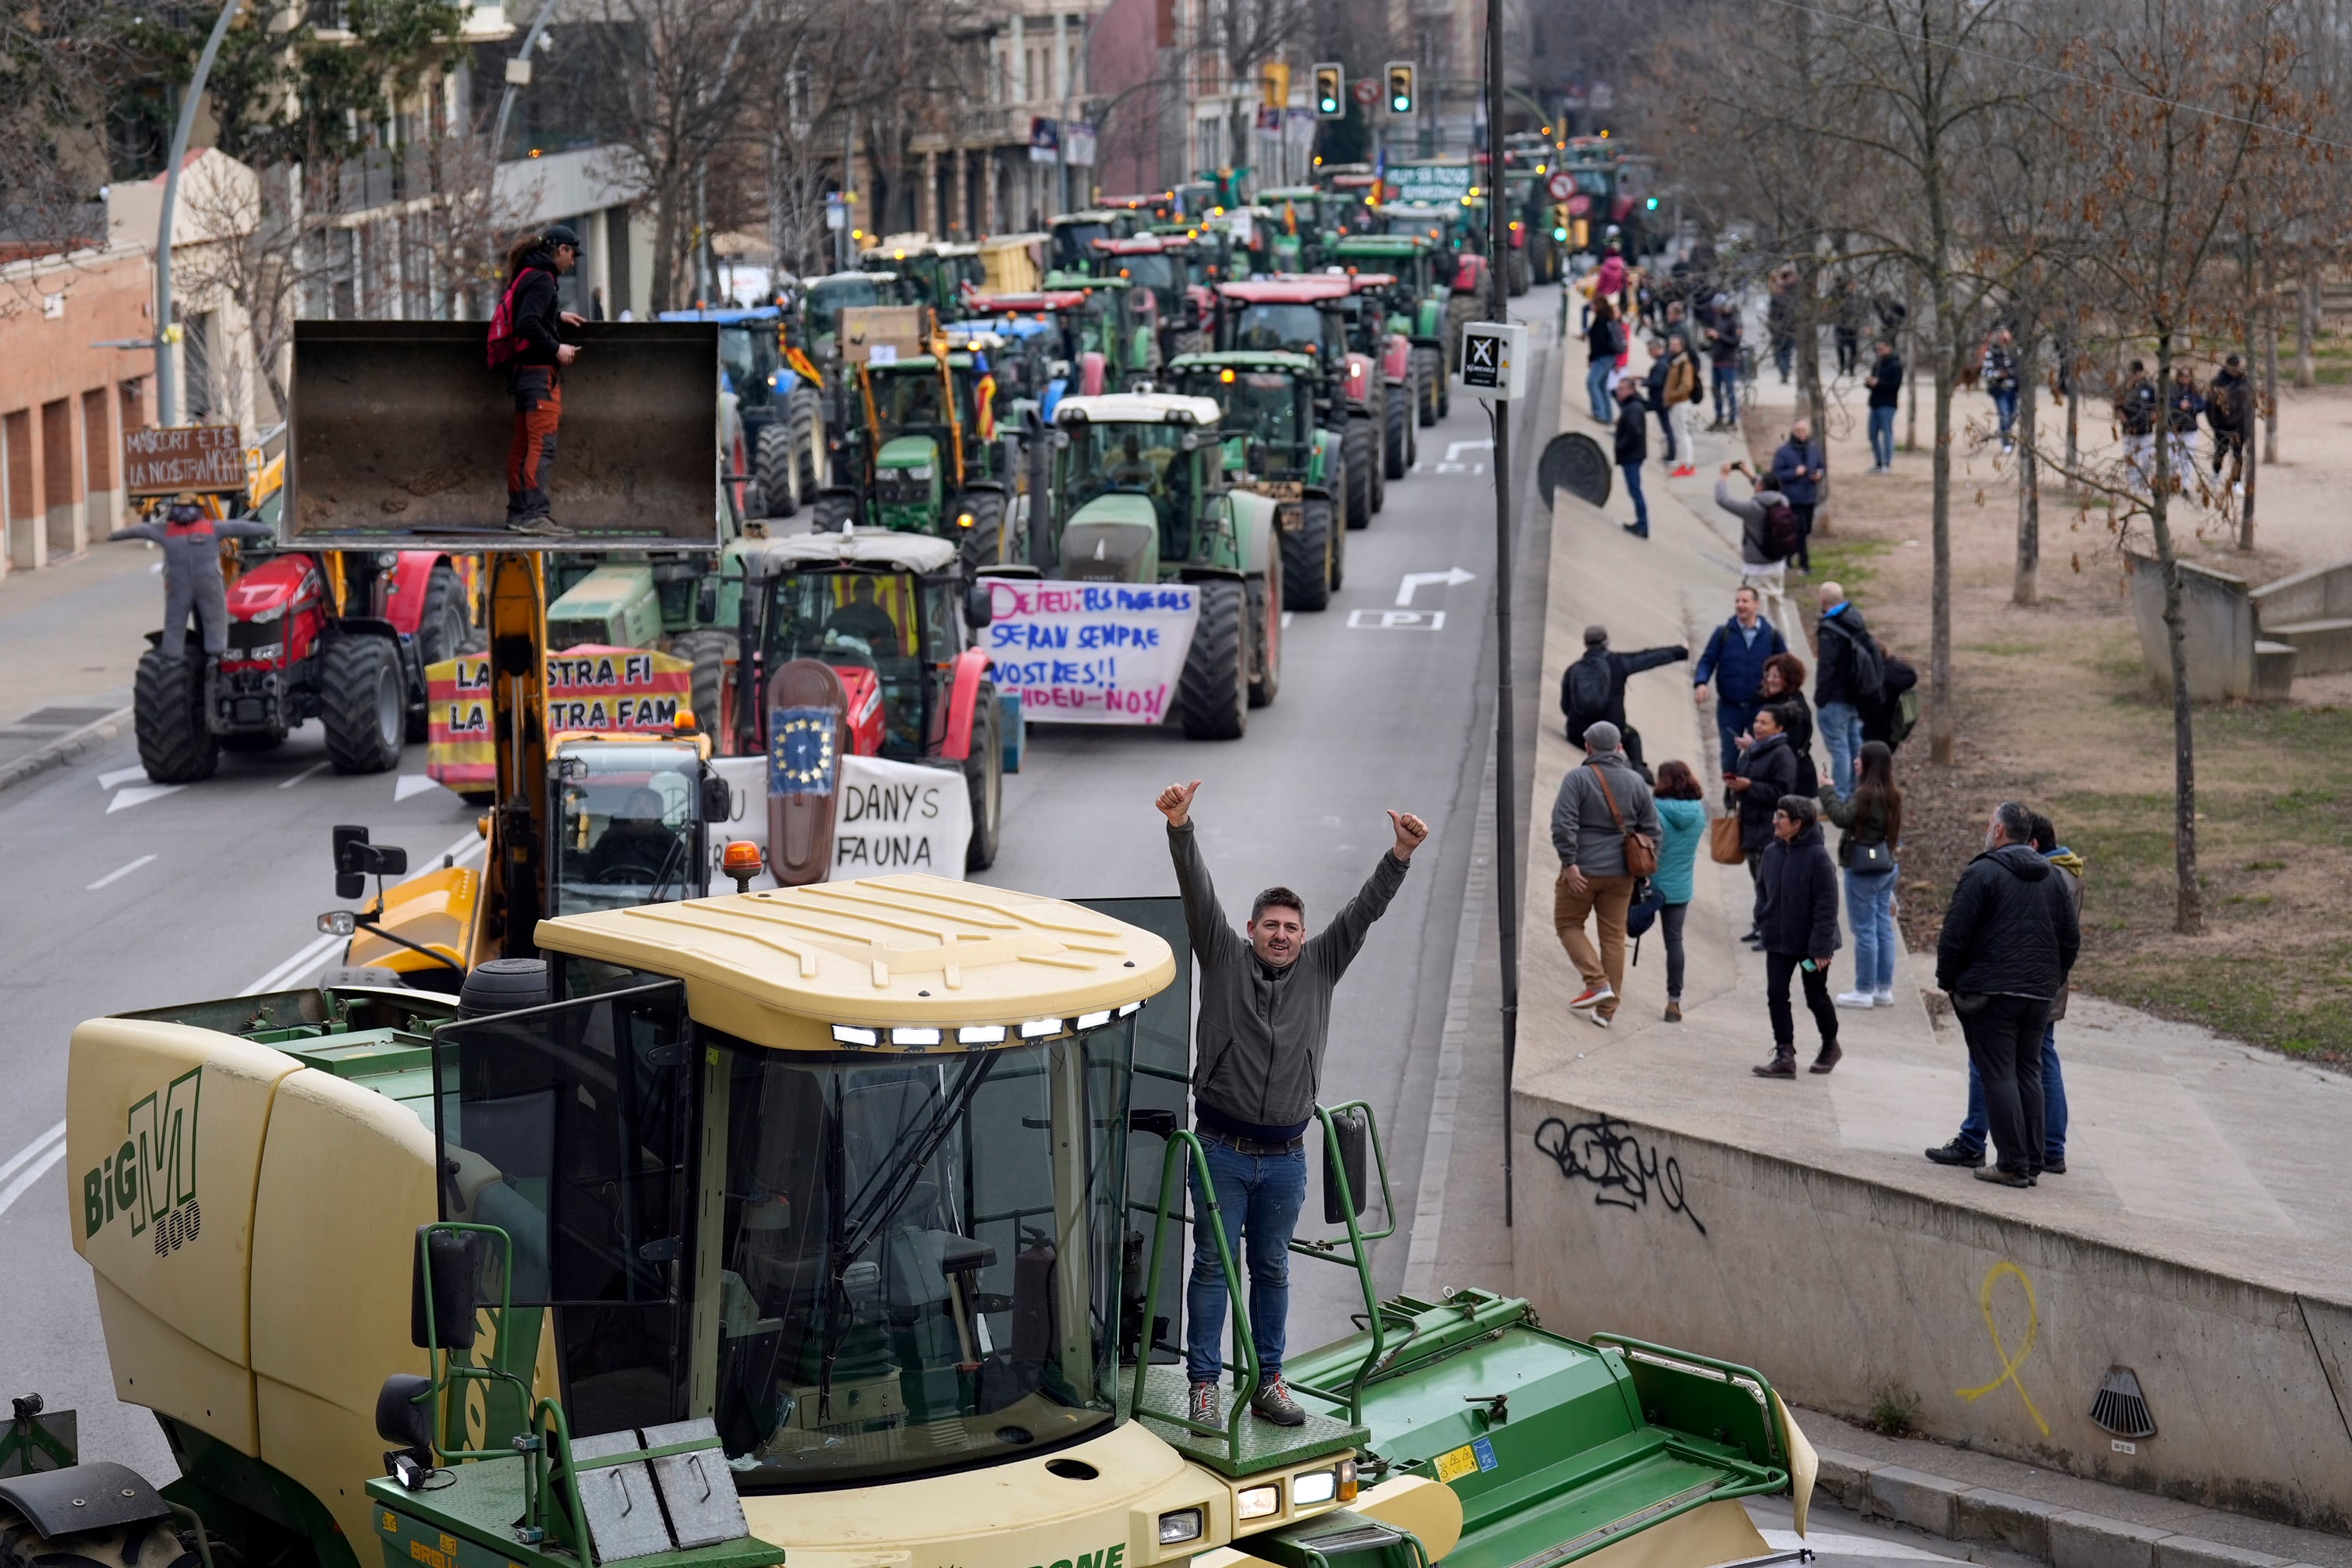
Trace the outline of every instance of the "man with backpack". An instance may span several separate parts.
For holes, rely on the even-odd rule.
[[[1797,548],[1800,538],[1799,520],[1785,496],[1737,460],[1722,466],[1716,489],[1716,504],[1742,521],[1741,542],[1744,582],[1752,585],[1769,582],[1774,592],[1780,592],[1785,560]],[[1750,497],[1742,500],[1732,496],[1727,479],[1734,471],[1746,476],[1753,488]]]
[[[1814,514],[1826,481],[1826,455],[1824,445],[1813,439],[1810,420],[1801,417],[1792,422],[1788,439],[1775,452],[1769,473],[1772,487],[1782,494],[1794,516],[1796,542],[1790,559],[1795,570],[1810,573],[1809,538]]]
[[[562,340],[564,330],[583,325],[583,317],[559,308],[559,279],[576,267],[582,249],[578,235],[569,225],[557,224],[518,243],[509,253],[509,282],[490,322],[488,350],[489,369],[505,371],[514,403],[514,422],[507,467],[507,528],[517,533],[545,535],[562,533],[551,518],[545,480],[555,454],[562,411],[562,371],[575,361],[578,346]]]
[[[1717,688],[1717,719],[1721,745],[1721,769],[1729,774],[1739,757],[1738,737],[1749,729],[1761,702],[1765,663],[1774,655],[1787,652],[1785,638],[1760,612],[1760,592],[1751,584],[1745,584],[1735,593],[1734,614],[1713,632],[1693,673],[1695,700],[1703,704],[1707,698],[1711,681]]]
[[[1864,739],[1863,711],[1877,706],[1883,699],[1885,672],[1883,655],[1857,608],[1848,601],[1841,585],[1833,580],[1820,584],[1814,701],[1818,724],[1831,757],[1833,787],[1841,800],[1852,793],[1855,765]]]
[[[1608,630],[1594,624],[1584,631],[1584,653],[1562,674],[1560,705],[1570,742],[1582,747],[1587,730],[1595,723],[1607,722],[1620,733],[1625,759],[1647,779],[1651,777],[1643,758],[1640,735],[1625,721],[1624,689],[1630,674],[1689,659],[1687,646],[1657,647],[1627,653],[1615,653],[1608,647]]]

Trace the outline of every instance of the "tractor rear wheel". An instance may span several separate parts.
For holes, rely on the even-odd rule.
[[[1411,416],[1405,402],[1406,388],[1398,386],[1388,388],[1384,405],[1384,425],[1383,463],[1385,477],[1389,480],[1401,480],[1406,476],[1411,460],[1409,455]]]
[[[1237,739],[1244,734],[1247,721],[1250,656],[1247,607],[1243,584],[1227,579],[1198,583],[1198,618],[1178,690],[1177,706],[1185,736],[1192,739]]]
[[[1346,526],[1352,530],[1368,528],[1373,512],[1372,498],[1373,474],[1376,467],[1372,448],[1371,429],[1369,421],[1350,419],[1343,435],[1343,449],[1348,477]]]
[[[335,771],[341,774],[381,773],[398,766],[406,716],[405,686],[396,648],[387,637],[352,632],[333,638],[321,658],[320,716],[329,755]]]
[[[216,770],[220,747],[205,711],[205,664],[200,653],[173,658],[152,647],[141,656],[134,681],[134,725],[138,753],[151,782],[180,784],[200,781]]]
[[[1003,540],[1004,495],[994,490],[973,490],[962,494],[955,519],[969,514],[973,520],[970,528],[956,527],[953,531],[968,575],[982,567],[1003,564]]]
[[[837,494],[819,497],[813,504],[813,527],[816,532],[837,532],[855,516],[856,505],[854,497],[848,495]]]
[[[1299,528],[1276,533],[1281,561],[1281,597],[1284,609],[1318,612],[1328,607],[1334,584],[1331,507],[1328,499],[1311,497],[1302,500]]]
[[[772,421],[761,428],[756,450],[755,467],[759,497],[764,504],[757,515],[764,517],[792,517],[797,512],[800,499],[798,461],[793,447],[793,428],[783,421]]]
[[[1362,420],[1355,422],[1363,425],[1368,447],[1367,468],[1370,477],[1370,509],[1374,515],[1384,509],[1385,503],[1386,470],[1381,447],[1383,440],[1381,425],[1374,417],[1368,416]]]
[[[971,827],[966,852],[966,871],[986,871],[993,862],[1000,848],[1003,787],[1003,719],[997,687],[984,679],[978,687],[971,721],[970,749],[962,765],[971,801]]]
[[[714,746],[724,751],[724,697],[730,655],[733,653],[736,640],[723,632],[701,631],[680,634],[671,640],[669,652],[675,656],[692,661],[690,706],[698,730],[711,737]]]
[[[1414,370],[1415,402],[1418,424],[1423,427],[1433,426],[1439,417],[1437,385],[1441,368],[1437,350],[1425,346],[1416,346],[1412,351],[1412,358]]]
[[[1255,708],[1271,706],[1278,693],[1281,671],[1283,595],[1283,563],[1279,552],[1269,552],[1266,573],[1247,579],[1245,585],[1250,622],[1255,632],[1247,704]]]

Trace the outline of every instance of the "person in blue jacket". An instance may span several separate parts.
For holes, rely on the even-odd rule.
[[[1695,699],[1702,705],[1707,698],[1711,683],[1716,687],[1717,728],[1721,746],[1721,772],[1732,772],[1739,752],[1737,737],[1748,730],[1762,699],[1761,690],[1766,660],[1788,650],[1784,636],[1760,613],[1760,596],[1755,588],[1744,585],[1735,593],[1734,614],[1714,631],[1693,673]]]

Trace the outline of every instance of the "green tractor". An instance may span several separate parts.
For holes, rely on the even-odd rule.
[[[1249,709],[1272,704],[1279,687],[1284,559],[1276,544],[1276,504],[1273,497],[1232,486],[1225,475],[1221,406],[1210,399],[1155,392],[1061,399],[1055,413],[1057,459],[1054,494],[1066,509],[1059,526],[1054,575],[1060,580],[1113,583],[1187,583],[1198,588],[1198,618],[1173,708],[1188,738],[1229,739],[1244,735]]]
[[[1345,455],[1345,485],[1334,495],[1347,528],[1363,528],[1384,502],[1380,436],[1370,406],[1348,396],[1352,365],[1344,309],[1352,294],[1352,281],[1343,275],[1310,274],[1305,276],[1226,284],[1219,289],[1222,307],[1218,340],[1220,349],[1246,351],[1281,351],[1303,355],[1316,366],[1315,408],[1318,423],[1339,437]]]
[[[974,352],[950,350],[858,366],[855,376],[860,420],[849,434],[855,486],[831,488],[818,500],[817,528],[835,528],[855,516],[865,526],[937,536],[955,541],[968,572],[1009,560],[1005,526],[1023,492],[1019,434],[1013,429],[999,430],[995,408],[996,382]]]
[[[1225,437],[1223,461],[1228,484],[1274,501],[1285,609],[1311,612],[1324,611],[1343,580],[1347,530],[1343,525],[1347,473],[1344,438],[1317,424],[1316,392],[1319,368],[1305,355],[1273,350],[1239,350],[1185,355],[1170,365],[1171,390],[1179,394],[1213,399],[1222,406]]]
[[[1152,289],[1137,289],[1131,278],[1055,270],[1045,277],[1041,288],[1047,293],[1077,291],[1087,296],[1084,307],[1076,313],[1076,337],[1071,356],[1074,366],[1083,367],[1087,355],[1101,355],[1101,385],[1113,390],[1129,390],[1136,382],[1150,380],[1163,361],[1159,340],[1158,296]],[[1092,379],[1082,368],[1081,380]]]
[[[1280,188],[1259,193],[1256,204],[1265,211],[1262,221],[1265,235],[1263,270],[1276,272],[1299,272],[1321,265],[1324,242],[1322,211],[1325,193],[1311,185]]]
[[[658,651],[691,661],[693,667],[691,707],[699,724],[723,747],[727,736],[721,722],[730,666],[738,656],[747,567],[765,547],[764,538],[729,537],[714,559],[709,552],[640,553],[552,552],[544,558],[547,579],[546,647],[551,653],[585,645]]]
[[[944,319],[961,315],[965,290],[984,288],[987,284],[985,267],[977,244],[932,241],[927,235],[908,234],[890,237],[861,253],[861,269],[889,276],[902,285],[897,302],[928,304]]]
[[[1391,331],[1406,337],[1412,344],[1420,426],[1431,426],[1450,412],[1450,373],[1457,350],[1461,326],[1476,313],[1475,297],[1457,295],[1452,289],[1453,256],[1421,234],[1392,233],[1344,238],[1334,246],[1333,263],[1359,272],[1376,271],[1392,276],[1394,282],[1384,291]],[[1383,214],[1396,214],[1391,206]]]
[[[1090,263],[1097,239],[1124,238],[1141,231],[1150,214],[1133,211],[1096,208],[1058,215],[1050,220],[1046,265],[1055,271],[1084,271]]]

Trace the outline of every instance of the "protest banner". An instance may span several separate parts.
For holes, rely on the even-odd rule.
[[[1192,586],[987,579],[992,611],[984,643],[999,689],[1020,695],[1026,721],[1149,725],[1161,722],[1171,707],[1198,619],[1197,590]]]
[[[589,645],[546,656],[546,731],[583,730],[609,733],[668,733],[681,710],[691,711],[692,664],[687,660],[655,652]],[[427,776],[455,791],[481,791],[496,785],[496,751],[490,719],[489,662],[488,654],[465,654],[427,666]]]
[[[126,493],[133,497],[171,495],[182,491],[221,493],[243,490],[247,483],[246,456],[239,429],[234,425],[215,426],[166,426],[125,431],[123,469]]]
[[[912,872],[961,881],[972,821],[968,787],[961,770],[851,754],[838,758],[831,880]],[[713,824],[711,884],[714,892],[731,891],[732,884],[719,870],[719,861],[729,841],[749,841],[760,846],[765,862],[771,825],[762,797],[772,782],[771,760],[764,757],[717,758],[712,765],[737,795],[734,814],[726,825]],[[756,888],[776,885],[765,872],[751,884]]]

